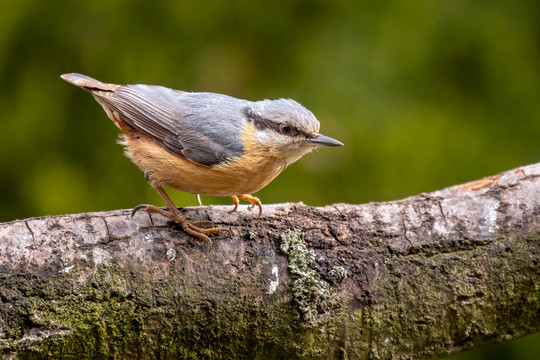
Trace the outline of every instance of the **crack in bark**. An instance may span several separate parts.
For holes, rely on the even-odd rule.
[[[27,220],[24,221],[24,222],[27,228],[30,232],[33,240],[34,245],[36,240],[35,238],[35,235],[31,228],[30,228],[29,224]]]
[[[105,225],[107,236],[110,242],[111,238],[111,235],[109,227],[107,222],[106,217],[104,217],[102,218]]]
[[[403,234],[405,238],[409,243],[412,249],[414,246],[412,242],[408,237],[407,232],[407,227],[406,225],[402,215],[401,220],[403,228]]]
[[[151,214],[147,212],[147,216],[149,217],[150,222],[152,225],[152,227],[156,227],[153,220],[152,214]]]
[[[446,218],[445,214],[443,210],[441,201],[437,199],[434,200],[437,202],[437,203],[441,214],[445,222],[445,224],[448,228],[448,222]]]
[[[336,242],[340,243],[340,240],[337,233],[334,232],[336,231],[332,229],[332,224],[329,224],[327,227],[328,232]]]

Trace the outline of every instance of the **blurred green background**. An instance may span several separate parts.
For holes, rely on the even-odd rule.
[[[314,205],[392,200],[469,181],[540,160],[540,1],[417,1],[393,0],[381,2],[347,1],[161,1],[48,1],[4,1],[0,7],[0,222],[35,216],[127,208],[143,203],[163,204],[157,194],[146,184],[142,173],[123,156],[114,125],[89,94],[60,80],[59,74],[77,71],[107,82],[157,84],[189,91],[212,91],[252,100],[283,97],[293,98],[307,106],[321,120],[321,132],[345,142],[342,148],[324,149],[304,157],[257,194],[264,203],[299,201]],[[462,355],[462,359],[523,359],[540,353],[539,334],[511,344]],[[171,191],[173,201],[180,206],[197,204],[193,195]],[[204,204],[231,203],[230,199],[203,197]]]

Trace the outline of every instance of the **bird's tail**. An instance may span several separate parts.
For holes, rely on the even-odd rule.
[[[74,85],[84,89],[90,92],[101,91],[113,91],[117,89],[119,85],[113,84],[104,83],[92,78],[85,75],[80,74],[76,73],[71,73],[67,74],[60,75],[62,79]]]
[[[108,116],[119,129],[124,133],[130,133],[134,128],[125,121],[116,107],[112,106],[110,98],[114,98],[115,90],[120,87],[120,85],[105,83],[99,81],[88,76],[76,73],[62,74],[61,78],[74,85],[90,92],[98,103],[103,107]]]

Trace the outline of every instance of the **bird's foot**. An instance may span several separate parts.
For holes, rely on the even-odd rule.
[[[233,200],[234,208],[232,210],[228,211],[228,213],[232,213],[236,211],[238,207],[239,204],[239,200],[237,196],[233,195],[231,196]]]
[[[243,195],[238,195],[239,198],[246,201],[250,202],[251,204],[248,208],[248,210],[252,210],[256,205],[259,209],[259,210],[257,218],[260,218],[262,214],[262,205],[260,199],[258,199],[258,198],[248,194],[241,194]]]
[[[197,221],[189,222],[186,218],[179,210],[175,208],[175,211],[171,209],[167,210],[151,205],[139,205],[133,209],[131,214],[132,218],[138,210],[145,210],[148,214],[154,213],[159,214],[180,225],[184,231],[198,238],[207,244],[209,251],[212,246],[212,242],[207,234],[218,234],[222,232],[226,232],[232,235],[232,231],[224,228],[215,227],[213,223],[208,221]],[[206,229],[200,226],[211,226]]]
[[[248,208],[248,210],[252,210],[255,206],[259,206],[259,212],[257,218],[260,218],[262,214],[262,205],[259,199],[248,194],[244,194],[240,195],[237,195],[239,196],[233,195],[231,196],[233,200],[234,208],[228,212],[232,213],[236,211],[238,207],[239,203],[239,198],[246,201],[250,202],[251,204]]]

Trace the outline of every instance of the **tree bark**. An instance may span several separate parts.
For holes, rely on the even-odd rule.
[[[131,219],[129,210],[33,218],[0,224],[0,353],[7,358],[116,358],[139,359],[215,358],[278,359],[430,359],[531,334],[540,330],[540,162],[474,182],[396,201],[358,205],[340,204],[317,208],[295,203],[265,205],[262,219],[257,219],[243,207],[231,215],[225,206],[184,208],[189,220],[208,220],[233,232],[214,237],[212,250],[162,217],[139,212]]]

